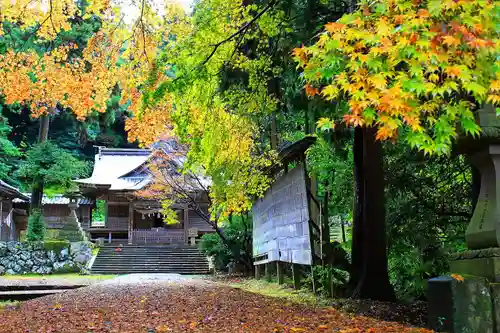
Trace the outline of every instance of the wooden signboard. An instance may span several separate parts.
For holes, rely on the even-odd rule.
[[[258,259],[256,263],[260,264],[275,261],[279,261],[307,265],[312,265],[312,255],[309,225],[309,212],[304,167],[300,163],[293,169],[276,180],[266,192],[263,198],[256,201],[252,207],[253,223],[253,256]]]

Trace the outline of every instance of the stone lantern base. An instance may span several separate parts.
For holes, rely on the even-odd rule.
[[[63,227],[59,233],[60,238],[66,239],[71,242],[75,242],[88,241],[88,239],[85,234],[84,230],[83,230],[76,214],[76,210],[79,206],[76,200],[72,200],[68,205],[70,209],[70,214],[67,218],[66,222]]]
[[[491,282],[500,283],[500,248],[496,247],[492,248],[477,250],[470,250],[454,254],[451,258],[450,267],[451,272],[462,275],[479,276],[486,278]]]

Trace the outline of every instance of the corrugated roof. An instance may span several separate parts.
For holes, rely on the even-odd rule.
[[[19,198],[28,199],[28,197],[27,197],[16,188],[8,184],[1,180],[0,181],[0,196],[5,196],[9,198]]]
[[[42,204],[45,205],[65,205],[69,204],[69,198],[68,198],[61,194],[56,194],[58,195],[48,196],[44,195],[42,199]],[[92,200],[88,198],[82,198],[77,202],[81,205],[89,205],[93,204],[93,200]],[[25,194],[26,198],[25,200],[21,199],[14,199],[13,202],[16,203],[25,203],[29,202],[30,194],[27,193]]]

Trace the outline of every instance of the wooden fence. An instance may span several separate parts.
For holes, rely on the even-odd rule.
[[[135,244],[183,244],[185,241],[184,229],[172,229],[154,228],[152,229],[136,229],[132,230],[132,242]]]

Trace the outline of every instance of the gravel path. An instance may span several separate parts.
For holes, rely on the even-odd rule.
[[[282,299],[262,296],[206,280],[171,274],[163,275],[136,275],[122,276],[83,288],[40,298],[25,302],[17,307],[0,310],[0,333],[136,333],[211,332],[222,333],[253,332],[272,333],[321,332],[356,333],[364,332],[379,333],[416,333],[429,331],[411,329],[398,324],[344,314],[332,308],[322,309],[288,302]]]

